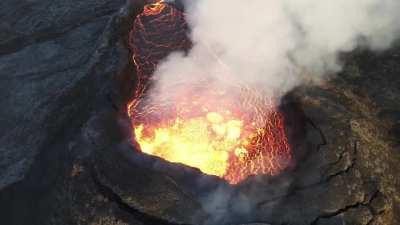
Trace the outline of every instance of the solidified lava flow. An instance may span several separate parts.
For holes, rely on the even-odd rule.
[[[189,29],[185,19],[184,13],[178,10],[171,5],[162,1],[158,1],[153,3],[145,5],[143,12],[136,17],[129,38],[129,43],[133,53],[133,61],[136,67],[138,80],[133,100],[128,103],[127,111],[132,123],[133,133],[133,141],[143,153],[156,156],[171,162],[184,164],[199,169],[206,174],[219,176],[232,184],[236,184],[250,176],[259,174],[272,175],[278,174],[290,165],[292,158],[291,151],[285,131],[284,118],[272,98],[268,97],[263,92],[240,83],[234,83],[221,87],[210,86],[206,81],[181,85],[171,85],[171,96],[166,100],[160,98],[155,100],[148,97],[152,84],[157,81],[157,77],[152,76],[156,69],[158,63],[173,51],[188,51],[192,45],[187,35]]]

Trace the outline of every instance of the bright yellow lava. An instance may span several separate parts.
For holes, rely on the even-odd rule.
[[[153,129],[151,134],[147,134],[144,130],[144,124],[137,125],[134,130],[136,140],[140,145],[141,150],[145,153],[163,158],[168,161],[178,163],[183,163],[192,167],[198,168],[204,173],[221,177],[225,175],[228,167],[230,153],[234,154],[238,157],[245,155],[247,151],[245,145],[249,143],[243,137],[243,121],[232,119],[226,119],[221,113],[213,112],[209,112],[204,116],[184,120],[177,118],[171,124],[167,124]]]

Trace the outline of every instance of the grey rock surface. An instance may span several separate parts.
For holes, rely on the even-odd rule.
[[[83,92],[81,96],[77,96],[79,100],[66,101],[65,99],[76,93],[77,88],[89,88],[90,83],[82,84],[82,80],[93,79],[95,75],[93,71],[100,56],[99,50],[104,43],[104,36],[109,22],[114,14],[119,11],[125,1],[2,1],[0,8],[0,62],[1,80],[0,101],[2,105],[0,112],[1,123],[0,152],[0,189],[22,179],[30,168],[39,152],[68,126],[73,115],[83,114],[90,100]]]

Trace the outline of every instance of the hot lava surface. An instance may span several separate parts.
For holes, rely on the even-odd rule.
[[[203,173],[220,177],[232,184],[236,184],[250,176],[259,174],[270,175],[278,174],[288,167],[293,159],[285,130],[284,117],[278,109],[275,100],[256,88],[247,86],[233,80],[227,85],[214,87],[205,80],[182,84],[175,82],[168,87],[172,91],[168,96],[155,99],[151,97],[152,85],[158,80],[153,74],[159,62],[173,51],[186,51],[190,49],[191,43],[187,36],[189,30],[184,13],[169,4],[159,1],[145,6],[143,12],[136,17],[130,35],[130,44],[133,54],[133,59],[137,72],[137,84],[133,98],[128,105],[128,114],[131,120],[133,131],[133,141],[142,152],[162,158],[170,162],[183,164],[200,169]]]

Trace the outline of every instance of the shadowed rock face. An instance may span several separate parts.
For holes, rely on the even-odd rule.
[[[2,224],[102,224],[106,225],[123,224],[296,224],[400,224],[400,92],[400,48],[396,47],[378,55],[360,50],[344,56],[345,70],[330,82],[320,87],[297,88],[290,95],[305,114],[304,142],[294,145],[303,150],[296,167],[276,178],[259,177],[251,178],[233,188],[213,177],[205,176],[193,169],[138,154],[127,141],[130,131],[126,124],[125,106],[135,82],[135,72],[130,60],[127,37],[133,18],[142,8],[140,1],[127,5],[120,0],[50,1],[29,1],[8,0],[0,2],[0,66],[1,76],[0,103],[0,218]],[[224,195],[218,203],[222,209],[214,210],[208,203]]]
[[[110,21],[112,17],[123,5],[124,1],[92,1],[5,1],[1,3],[0,15],[2,19],[0,39],[0,68],[2,72],[1,80],[2,86],[0,95],[2,106],[1,113],[1,131],[0,188],[21,180],[33,165],[35,158],[43,148],[47,148],[54,137],[65,136],[61,133],[77,120],[76,126],[83,122],[89,113],[88,106],[96,95],[96,70],[106,73],[118,72],[118,61],[127,60],[120,57],[108,57],[107,61],[100,62],[102,57],[109,52],[118,50],[101,49],[107,45],[105,37],[110,30]],[[73,118],[77,113],[81,114],[80,119]]]

